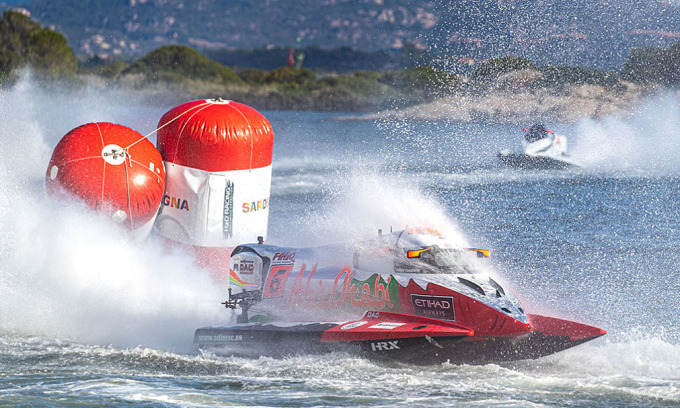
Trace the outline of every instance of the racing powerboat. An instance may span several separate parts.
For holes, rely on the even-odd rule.
[[[254,356],[278,356],[345,351],[370,358],[415,364],[458,363],[476,364],[538,358],[575,346],[605,334],[605,330],[580,323],[526,312],[516,296],[487,270],[482,260],[490,255],[486,250],[462,247],[433,229],[412,228],[385,234],[379,233],[376,238],[356,245],[334,245],[310,248],[278,247],[260,242],[236,247],[231,257],[228,299],[224,304],[229,309],[237,309],[229,325],[198,328],[193,341],[199,349],[221,355]]]
[[[563,136],[557,135],[551,130],[547,129],[541,124],[536,124],[528,128],[523,128],[525,136],[522,142],[524,153],[513,153],[507,150],[502,151],[498,155],[499,160],[506,166],[524,169],[540,170],[549,169],[565,169],[583,167],[572,159],[567,153],[567,139]]]

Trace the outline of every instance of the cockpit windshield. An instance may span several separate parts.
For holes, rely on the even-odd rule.
[[[437,246],[431,246],[418,249],[406,251],[405,257],[396,256],[394,266],[395,272],[406,273],[449,274],[472,274],[477,273],[479,269],[473,262],[472,258],[476,254],[467,249],[441,248]]]

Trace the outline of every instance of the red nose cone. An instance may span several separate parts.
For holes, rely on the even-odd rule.
[[[70,194],[80,199],[96,210],[109,214],[117,220],[134,229],[150,221],[158,211],[165,190],[165,172],[161,155],[151,143],[139,133],[122,125],[107,123],[89,123],[76,128],[67,133],[56,146],[47,170],[46,185],[48,194],[55,195]]]

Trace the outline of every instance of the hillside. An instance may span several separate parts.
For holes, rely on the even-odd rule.
[[[114,0],[103,2],[96,0],[35,0],[21,4],[36,21],[64,33],[78,54],[102,54],[138,57],[162,45],[185,44],[200,50],[217,49],[242,49],[272,46],[285,47],[293,46],[297,37],[301,38],[303,46],[314,45],[324,48],[347,46],[366,51],[398,49],[408,42],[431,52],[480,59],[511,54],[525,57],[539,64],[579,65],[603,69],[619,69],[633,46],[666,45],[680,39],[680,9],[675,2],[659,0],[582,0],[578,2],[534,0],[459,0],[455,2],[424,0],[298,0],[293,2],[286,0],[240,0],[227,2],[215,0]]]
[[[360,71],[344,74],[314,71],[308,68],[283,66],[269,71],[250,68],[235,70],[208,57],[191,47],[183,45],[168,45],[157,48],[130,64],[123,61],[92,61],[86,66],[76,67],[76,57],[62,34],[40,25],[20,11],[6,11],[0,19],[0,49],[4,58],[0,68],[0,86],[10,86],[24,76],[27,67],[46,86],[59,83],[71,86],[98,86],[102,89],[139,91],[148,101],[160,96],[167,104],[168,97],[203,98],[207,95],[220,95],[265,109],[382,112],[362,119],[398,118],[406,117],[415,119],[522,123],[534,119],[562,122],[574,121],[582,117],[598,118],[628,111],[645,95],[657,89],[680,87],[680,42],[667,48],[653,47],[635,49],[626,61],[621,74],[574,66],[538,66],[526,58],[510,56],[485,60],[466,76],[426,65],[411,68],[383,71]]]

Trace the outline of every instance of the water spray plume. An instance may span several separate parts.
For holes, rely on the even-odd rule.
[[[680,108],[677,95],[670,93],[649,98],[642,103],[636,113],[629,117],[608,117],[601,120],[584,119],[577,126],[578,139],[572,151],[573,156],[583,161],[588,168],[609,171],[630,171],[664,173],[676,173],[680,168]]]
[[[6,159],[1,164],[0,227],[4,231],[0,240],[0,330],[101,344],[159,347],[178,350],[191,348],[191,331],[198,325],[224,318],[222,307],[223,289],[210,276],[209,272],[196,267],[188,254],[178,251],[172,252],[152,240],[144,243],[135,242],[114,222],[76,201],[50,200],[46,194],[42,172],[49,160],[51,149],[66,131],[82,123],[80,119],[134,121],[140,113],[130,104],[98,105],[87,95],[95,91],[85,91],[83,98],[73,98],[69,93],[45,95],[27,78],[4,92],[0,101],[1,131],[5,134],[19,134],[23,137],[6,138],[0,150]],[[68,105],[59,102],[63,98],[71,100]],[[162,112],[160,108],[155,114],[155,121]]]
[[[460,246],[465,246],[466,242],[453,219],[447,216],[446,211],[434,200],[428,197],[405,178],[401,179],[393,177],[389,180],[376,173],[355,173],[334,185],[333,201],[324,211],[312,215],[304,228],[308,229],[309,241],[299,243],[306,246],[321,242],[325,243],[361,240],[374,237],[378,230],[389,231],[390,228],[397,230],[409,227],[427,227],[436,229],[452,240],[460,242]]]

